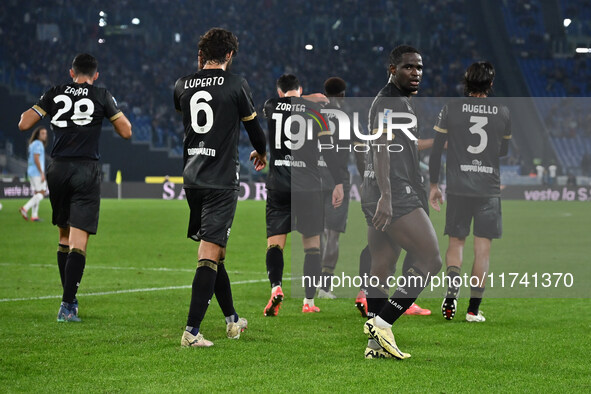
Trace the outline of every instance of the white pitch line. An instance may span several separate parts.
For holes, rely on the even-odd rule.
[[[122,294],[145,292],[164,291],[169,290],[188,289],[192,287],[191,285],[184,285],[182,286],[174,286],[160,287],[148,288],[130,289],[110,291],[102,292],[84,293],[78,294],[82,297]],[[29,301],[61,298],[61,295],[51,295],[49,296],[45,296],[22,298],[10,298],[0,299],[1,302]],[[236,285],[256,283],[266,282],[269,279],[259,279],[239,281],[233,282],[232,285]],[[284,281],[288,281],[292,278],[285,278]]]
[[[95,269],[114,270],[125,270],[144,271],[185,272],[195,272],[196,269],[177,268],[157,267],[129,267],[107,266],[102,266],[90,265],[85,268],[91,270]],[[25,266],[47,268],[51,268],[56,267],[56,264],[29,264],[7,263],[0,263],[0,266]],[[227,271],[228,273],[235,274],[241,274],[245,272],[241,271]]]

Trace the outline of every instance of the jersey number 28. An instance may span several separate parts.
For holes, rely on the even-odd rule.
[[[74,104],[70,97],[64,94],[59,94],[52,100],[56,103],[64,103],[64,107],[58,110],[58,111],[50,122],[57,127],[63,128],[67,127],[67,120],[60,120],[58,119],[71,110],[73,104],[74,108],[73,115],[69,118],[73,123],[79,126],[83,126],[92,122],[92,115],[94,111],[94,105],[93,101],[87,98],[83,98],[74,102]],[[81,110],[84,106],[85,110]]]

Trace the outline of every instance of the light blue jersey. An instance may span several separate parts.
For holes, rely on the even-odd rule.
[[[45,171],[45,151],[43,143],[39,140],[36,140],[29,145],[28,164],[28,168],[27,172],[29,177],[38,176],[42,176],[38,169],[35,163],[34,156],[36,154],[40,154],[39,158],[41,167],[44,173]]]

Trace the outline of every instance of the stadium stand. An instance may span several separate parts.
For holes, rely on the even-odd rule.
[[[334,5],[328,2],[300,2],[300,7],[287,8],[278,0],[266,0],[255,5],[246,0],[234,0],[232,7],[218,7],[216,1],[182,2],[161,0],[135,1],[107,4],[97,0],[86,1],[84,7],[55,7],[63,1],[32,0],[25,3],[14,0],[0,2],[1,26],[7,26],[8,19],[20,21],[15,28],[2,28],[0,46],[0,84],[11,91],[28,94],[28,103],[53,84],[67,81],[67,70],[74,55],[82,50],[97,54],[101,76],[97,84],[108,86],[134,125],[133,144],[148,145],[148,152],[166,152],[170,158],[180,158],[182,151],[183,127],[172,106],[172,88],[177,77],[188,74],[196,69],[196,46],[199,33],[215,25],[231,29],[239,38],[241,47],[232,69],[248,78],[256,104],[261,108],[266,99],[275,95],[274,82],[281,73],[290,72],[297,74],[308,92],[321,91],[323,80],[336,73],[348,82],[350,96],[371,97],[385,82],[387,55],[392,46],[409,42],[422,50],[426,71],[419,95],[427,97],[458,96],[461,92],[460,82],[463,69],[472,61],[483,58],[484,38],[474,33],[474,21],[468,22],[466,8],[478,6],[468,0],[416,1],[412,3],[381,0],[368,3],[348,0],[339,3],[339,18],[331,12]],[[591,77],[587,74],[581,83],[572,81],[571,75],[591,67],[588,58],[552,58],[552,40],[545,25],[542,1],[499,2],[507,31],[514,48],[513,52],[532,96],[548,97],[583,96],[591,92]],[[585,16],[591,13],[586,0],[561,1],[561,13]],[[6,128],[2,138],[12,140],[17,155],[25,156],[24,143],[15,132]],[[548,136],[565,169],[578,163],[564,158],[562,146],[569,143],[557,142]],[[578,21],[571,26],[579,34],[588,34],[589,22]],[[512,145],[511,157],[503,161],[513,163],[519,156],[519,150]],[[247,149],[240,149],[240,160],[247,160]],[[255,175],[245,167],[243,177]],[[497,86],[496,95],[503,95],[502,87]],[[139,18],[139,25],[131,24],[133,18]],[[550,108],[540,108],[540,114],[546,113]]]

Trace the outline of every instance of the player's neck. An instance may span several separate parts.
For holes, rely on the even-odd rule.
[[[224,71],[226,71],[228,62],[220,64],[218,63],[206,62],[202,69],[220,69]]]
[[[482,98],[486,98],[488,96],[484,93],[470,93],[469,96],[470,97]]]
[[[284,97],[301,97],[301,95],[299,89],[295,90],[293,90],[289,91],[284,94]]]
[[[81,84],[86,83],[92,85],[94,81],[94,78],[92,77],[87,76],[83,75],[78,75],[73,78],[73,82],[77,84]]]

